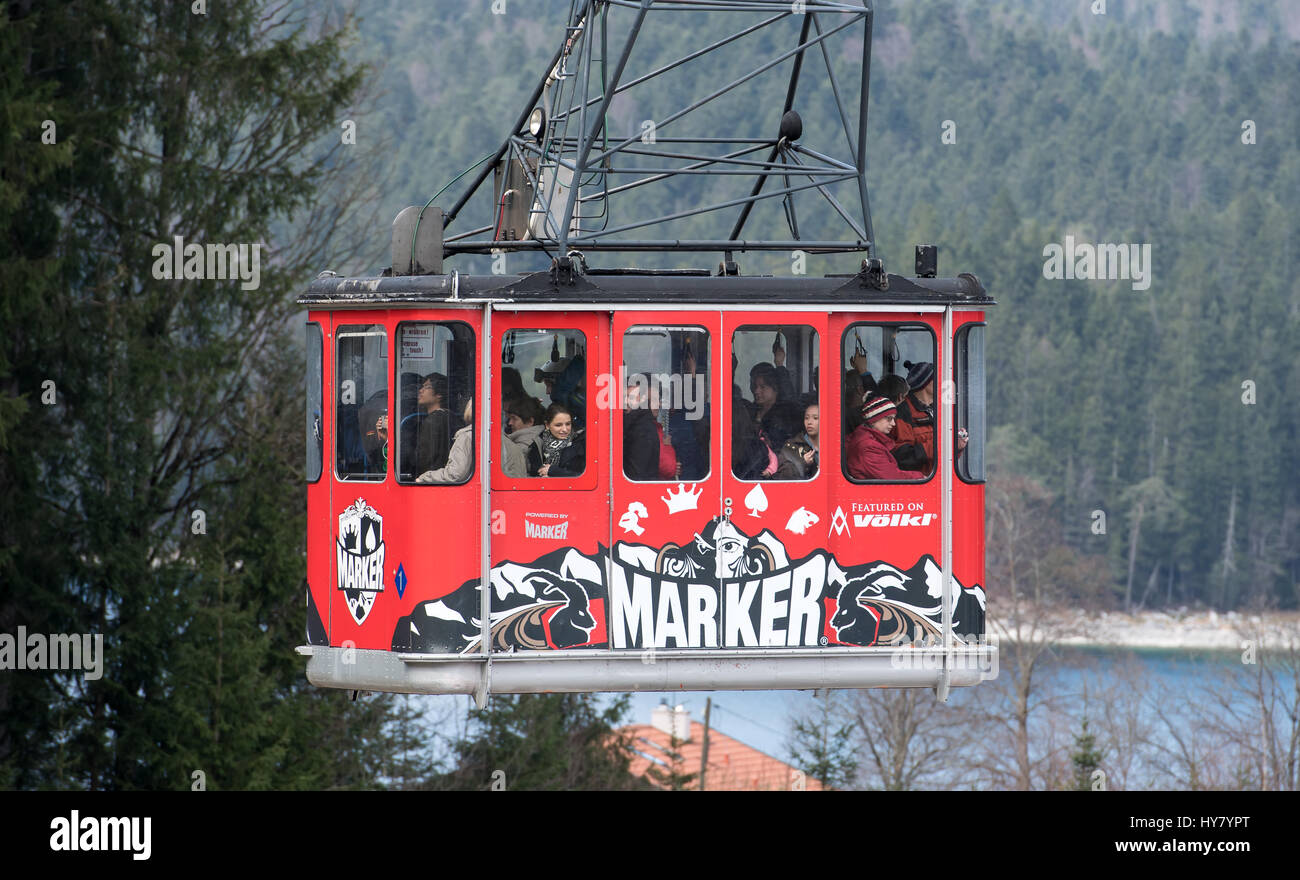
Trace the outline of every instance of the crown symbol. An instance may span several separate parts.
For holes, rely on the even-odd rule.
[[[680,512],[697,509],[698,499],[702,493],[702,489],[698,488],[698,484],[693,484],[691,490],[687,490],[683,483],[679,483],[675,493],[671,488],[666,496],[661,496],[661,500],[666,503],[670,515]]]

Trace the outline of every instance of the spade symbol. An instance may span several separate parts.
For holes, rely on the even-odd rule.
[[[750,509],[750,516],[757,517],[768,508],[768,500],[762,489],[761,484],[756,484],[752,490],[748,493],[744,500],[745,506]]]

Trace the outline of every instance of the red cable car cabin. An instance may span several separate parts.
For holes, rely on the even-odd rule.
[[[363,690],[436,693],[532,692],[845,687],[972,685],[995,669],[997,651],[984,640],[984,309],[992,302],[973,275],[950,279],[889,277],[886,291],[855,277],[789,278],[591,272],[557,282],[553,275],[319,278],[307,292],[308,584],[308,677],[316,685]],[[931,371],[931,438],[896,456],[905,478],[865,479],[848,468],[863,387],[896,388]],[[899,406],[926,410],[925,387]]]

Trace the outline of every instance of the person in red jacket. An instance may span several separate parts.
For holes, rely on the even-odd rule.
[[[847,468],[850,476],[857,479],[872,480],[914,480],[917,474],[901,470],[891,453],[896,442],[889,436],[896,422],[897,409],[894,403],[887,398],[872,394],[865,399],[861,408],[862,422],[850,436],[848,441]]]

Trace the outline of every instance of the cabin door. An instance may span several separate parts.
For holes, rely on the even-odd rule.
[[[951,430],[943,421],[939,378],[942,374],[942,315],[935,312],[887,312],[839,313],[830,318],[835,349],[828,351],[828,367],[833,364],[836,374],[826,374],[828,392],[837,387],[842,404],[840,451],[843,465],[831,485],[835,520],[828,536],[829,548],[842,565],[887,564],[922,578],[932,575],[934,565],[941,559],[941,479],[935,468],[937,430]],[[890,393],[890,386],[904,386],[910,376],[913,382],[924,380],[936,396],[931,406],[938,412],[939,424],[905,402],[918,427],[907,432],[896,416],[886,443],[907,445],[892,452],[901,473],[890,475],[860,472],[864,459],[853,455],[864,393]],[[828,441],[832,436],[829,422],[826,426]]]
[[[493,570],[493,651],[559,650],[599,647],[605,645],[605,553],[609,543],[608,490],[608,414],[600,408],[601,379],[608,371],[608,314],[597,311],[494,310],[488,356],[492,358],[490,559]]]
[[[475,410],[481,313],[470,309],[409,310],[335,313],[333,327],[334,464],[328,518],[331,540],[330,639],[334,646],[451,654],[463,648],[463,639],[439,637],[426,623],[431,605],[446,600],[479,573],[480,469],[474,428],[482,423]]]
[[[610,469],[612,538],[610,547],[609,644],[614,649],[672,649],[718,647],[724,642],[722,599],[717,571],[719,555],[734,550],[718,523],[723,511],[722,371],[721,316],[717,311],[620,311],[613,313],[611,371],[599,401],[612,433]]]
[[[329,628],[331,645],[367,649],[388,649],[396,610],[390,548],[399,518],[390,504],[391,474],[389,431],[392,420],[391,369],[392,330],[386,311],[334,312],[326,344],[330,345],[332,412],[325,469],[329,483],[328,509],[322,526],[328,529],[328,601],[320,611]]]
[[[838,467],[838,435],[822,414],[830,411],[822,379],[822,364],[834,364],[828,353],[827,315],[823,312],[729,311],[723,313],[723,357],[730,391],[724,402],[724,423],[730,431],[730,451],[723,472],[723,500],[739,539],[747,545],[749,556],[735,576],[742,580],[736,607],[747,611],[746,626],[732,626],[740,645],[766,647],[805,647],[825,644],[819,603],[825,571],[814,557],[824,545],[833,514],[828,507],[828,487]]]

